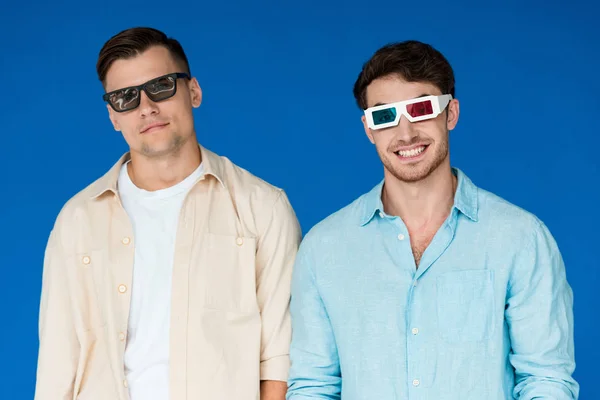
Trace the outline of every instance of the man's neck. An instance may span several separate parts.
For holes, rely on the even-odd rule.
[[[386,170],[385,175],[385,182],[382,197],[385,212],[390,215],[399,216],[404,222],[409,230],[415,232],[423,232],[440,226],[447,217],[454,203],[454,198],[457,182],[449,164],[442,164],[426,178],[417,182],[404,182],[397,179]]]
[[[131,161],[128,165],[128,173],[133,183],[140,188],[149,191],[154,191],[164,189],[175,185],[182,181],[192,173],[201,163],[201,155],[199,147],[194,141],[190,141],[173,153],[160,157],[156,157],[150,158],[143,155],[131,152]]]

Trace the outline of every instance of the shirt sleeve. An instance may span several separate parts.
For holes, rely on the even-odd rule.
[[[291,367],[286,400],[322,399],[333,400],[341,398],[341,384],[342,380],[337,348],[332,327],[323,300],[320,296],[314,271],[314,261],[310,254],[309,244],[306,240],[300,247],[294,268],[292,284],[291,310],[293,330],[293,338],[290,352],[291,356]]]
[[[575,369],[573,327],[573,292],[567,281],[564,262],[554,239],[545,225],[540,222],[532,246],[526,250],[525,256],[516,263],[510,279],[505,313],[509,329],[512,350],[510,361],[515,370],[516,384],[514,390],[514,398],[521,400],[539,399],[572,400],[578,398],[579,386],[572,376]]]
[[[290,286],[293,265],[301,238],[301,231],[299,223],[288,199],[284,192],[280,191],[277,199],[270,210],[270,218],[260,236],[257,251],[257,296],[262,322],[260,361],[261,359],[260,380],[266,380],[287,381],[289,370],[289,349],[291,338],[291,324],[289,312]]]
[[[45,252],[43,268],[39,318],[39,345],[35,400],[51,400],[72,399],[79,354],[79,346],[72,316],[64,253],[55,228],[50,235]]]

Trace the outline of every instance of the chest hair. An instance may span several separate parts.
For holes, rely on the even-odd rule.
[[[422,233],[418,234],[411,234],[410,236],[412,253],[414,258],[416,267],[418,268],[423,254],[431,242],[435,234],[435,230],[433,233],[429,232]]]

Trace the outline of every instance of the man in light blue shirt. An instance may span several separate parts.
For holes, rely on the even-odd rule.
[[[579,384],[571,377],[575,367],[573,333],[573,297],[559,248],[547,227],[536,216],[475,185],[463,171],[450,165],[448,138],[459,118],[459,102],[455,99],[453,70],[443,55],[427,44],[411,41],[384,46],[364,65],[353,90],[364,115],[362,119],[366,134],[375,147],[384,167],[384,179],[373,189],[313,227],[302,242],[293,274],[291,310],[293,330],[287,400],[341,399],[346,400],[435,400],[578,399]]]

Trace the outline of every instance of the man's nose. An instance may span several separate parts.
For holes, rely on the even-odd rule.
[[[140,94],[140,106],[139,104],[141,116],[146,116],[156,114],[160,111],[159,110],[156,103],[151,100],[143,90],[142,90]]]
[[[418,136],[418,131],[414,125],[414,124],[409,121],[404,115],[401,115],[399,122],[397,126],[393,128],[395,131],[395,137],[399,140],[403,142],[410,143],[414,140],[414,138]]]

